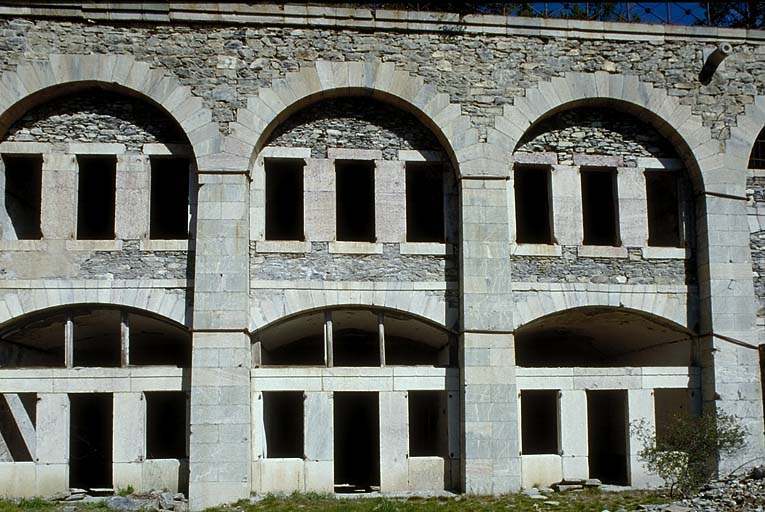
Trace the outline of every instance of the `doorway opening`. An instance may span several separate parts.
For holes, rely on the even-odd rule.
[[[596,478],[607,484],[618,485],[629,485],[628,468],[628,426],[627,393],[623,390],[605,390],[591,391],[587,390],[589,474],[590,478]]]
[[[112,488],[112,462],[113,424],[112,420],[113,406],[112,393],[91,393],[89,394],[70,394],[70,461],[69,465],[70,479],[70,487],[85,489],[102,488]]]
[[[379,490],[380,482],[379,448],[380,444],[379,423],[379,398],[377,392],[335,392],[334,397],[334,442],[335,492],[343,493],[368,492]]]

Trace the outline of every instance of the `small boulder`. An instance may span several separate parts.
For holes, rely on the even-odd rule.
[[[750,479],[759,480],[765,479],[765,465],[761,465],[752,468],[749,474]]]
[[[111,509],[121,511],[134,511],[141,510],[144,508],[142,503],[136,500],[132,499],[128,497],[118,496],[114,496],[105,500],[106,506]]]

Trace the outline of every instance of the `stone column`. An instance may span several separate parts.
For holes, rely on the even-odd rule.
[[[379,392],[380,467],[380,484],[382,492],[408,491],[408,400],[406,392]]]
[[[333,398],[331,392],[306,392],[305,396],[304,409],[304,441],[305,463],[305,488],[306,492],[330,493],[334,491],[334,443],[333,420]]]
[[[199,183],[194,303],[194,326],[192,360],[190,460],[190,506],[194,511],[222,503],[235,501],[249,496],[251,489],[250,471],[252,447],[250,443],[250,373],[251,359],[250,340],[246,333],[248,322],[249,261],[248,250],[248,185],[246,173],[212,173],[200,172]]]
[[[41,201],[41,231],[44,239],[65,240],[74,239],[76,232],[77,188],[77,161],[75,155],[67,154],[44,154],[43,159]]]
[[[655,430],[655,403],[652,389],[629,389],[628,394],[628,427],[634,422],[641,422],[651,430]],[[661,485],[661,479],[647,471],[639,459],[638,454],[643,447],[639,439],[630,428],[628,432],[629,440],[628,444],[629,450],[629,477],[630,485],[637,487],[651,487]]]
[[[304,212],[305,224],[304,228],[306,240],[319,241],[335,241],[336,229],[336,193],[335,174],[332,160],[324,159],[307,159],[304,171]]]
[[[699,200],[697,217],[699,236],[698,253],[700,312],[700,331],[703,336],[696,362],[702,366],[702,397],[705,409],[718,408],[728,414],[736,415],[748,430],[747,448],[720,462],[720,472],[733,469],[749,460],[765,456],[763,433],[763,410],[761,396],[759,359],[756,344],[754,294],[749,231],[746,215],[746,201],[732,196],[719,196],[707,194]],[[740,340],[752,345],[748,347],[731,341]]]
[[[557,244],[572,246],[582,245],[583,238],[582,201],[579,167],[557,165],[552,165],[551,182],[554,234],[554,238]]]
[[[463,456],[463,476],[466,493],[497,494],[519,489],[520,485],[520,463],[518,429],[518,400],[515,379],[515,370],[509,254],[510,245],[508,223],[507,182],[505,178],[462,177],[461,184],[462,245],[461,252],[463,327],[461,341],[464,445]]]
[[[586,390],[562,390],[560,394],[560,408],[559,421],[560,447],[562,458],[562,468],[563,478],[572,480],[589,478],[588,455],[588,424]]]
[[[377,242],[399,242],[406,241],[406,188],[405,163],[400,161],[379,160],[375,162],[375,226]]]
[[[629,247],[642,247],[647,245],[648,231],[646,185],[645,180],[644,169],[633,167],[617,167],[618,206],[619,236],[622,246]]]
[[[140,491],[149,489],[143,489],[142,478],[142,463],[146,457],[146,402],[142,392],[136,393],[114,393],[113,398],[113,485],[115,489],[131,486]]]
[[[115,233],[116,239],[126,240],[135,239],[142,239],[148,237],[150,217],[150,199],[149,186],[150,164],[149,157],[144,155],[124,153],[117,156],[116,169],[115,214]]]
[[[49,496],[58,492],[64,491],[69,488],[69,465],[70,411],[69,395],[61,393],[55,394],[41,393],[37,395],[36,422],[36,494],[42,496]]]

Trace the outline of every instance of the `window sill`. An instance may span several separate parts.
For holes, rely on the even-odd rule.
[[[642,247],[642,255],[644,259],[691,259],[691,251],[689,248],[681,247]]]
[[[270,240],[266,241],[256,241],[256,253],[307,253],[311,251],[311,243],[307,241],[293,241],[287,240],[283,241]]]
[[[555,244],[511,244],[511,254],[515,256],[537,256],[560,257],[562,254],[562,246]]]
[[[67,240],[65,246],[67,250],[74,251],[121,251],[123,244],[122,240]]]
[[[367,242],[333,241],[335,242],[329,242],[329,252],[336,254],[383,254],[383,246],[381,243]]]
[[[417,242],[402,242],[399,247],[399,251],[401,255],[433,255],[444,256],[453,254],[453,245],[445,243]]]
[[[628,250],[624,247],[602,246],[579,246],[577,250],[577,256],[582,257],[591,257],[614,258],[628,258]]]
[[[156,240],[140,240],[140,250],[145,251],[185,251],[189,249],[189,239],[179,240],[164,240],[158,239]]]
[[[38,251],[47,249],[47,245],[45,240],[40,239],[36,240],[0,240],[0,251]]]

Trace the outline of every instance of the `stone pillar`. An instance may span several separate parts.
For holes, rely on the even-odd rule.
[[[508,225],[507,182],[504,178],[463,178],[461,182],[462,245],[461,252],[463,331],[461,340],[464,446],[462,453],[464,486],[467,493],[492,494],[506,493],[520,488],[520,461],[518,431],[518,400],[515,379],[515,371],[509,255],[510,246]]]
[[[149,233],[150,211],[150,198],[149,187],[150,165],[149,157],[144,155],[124,153],[117,156],[116,169],[115,214],[115,237],[122,240],[147,238]]]
[[[41,201],[41,231],[44,239],[67,240],[75,238],[76,230],[77,190],[77,161],[75,155],[67,154],[44,154],[43,159]]]
[[[655,403],[652,389],[629,389],[628,394],[628,426],[635,422],[641,422],[651,430],[655,430]],[[643,446],[639,439],[630,428],[628,432],[629,438],[629,477],[630,485],[634,487],[652,487],[661,485],[662,480],[649,472],[640,461],[638,455]]]
[[[304,171],[304,204],[305,232],[306,240],[319,241],[335,241],[336,227],[336,195],[335,174],[332,160],[324,159],[307,159]]]
[[[557,165],[553,165],[551,175],[551,188],[554,230],[554,238],[557,244],[573,246],[582,244],[583,236],[582,201],[579,167]]]
[[[377,242],[399,242],[406,241],[406,190],[405,163],[400,161],[379,160],[375,162],[375,226]]]
[[[246,331],[248,323],[249,260],[248,251],[248,185],[246,173],[201,173],[199,179],[194,305],[194,328],[192,356],[190,462],[190,504],[192,511],[248,497],[251,491],[250,396],[251,346]]]
[[[36,422],[36,494],[42,496],[49,496],[58,492],[64,491],[69,488],[69,465],[70,411],[69,395],[61,393],[55,394],[41,393],[37,395]]]
[[[644,169],[633,167],[618,167],[617,172],[619,237],[623,247],[642,247],[647,245],[648,231],[646,185],[645,180]]]
[[[142,392],[136,393],[114,393],[113,398],[113,485],[115,489],[131,486],[137,490],[144,491],[142,481],[142,463],[146,457],[146,402]]]
[[[585,479],[589,477],[588,457],[588,424],[586,390],[564,390],[560,392],[559,427],[563,478],[570,480]]]
[[[382,492],[399,492],[408,490],[408,400],[406,392],[379,392],[380,464],[380,486]]]
[[[726,413],[736,415],[748,430],[747,447],[735,455],[720,461],[720,472],[733,469],[749,460],[765,456],[765,446],[763,436],[763,410],[761,396],[759,359],[756,344],[754,296],[749,230],[746,215],[746,201],[732,196],[717,196],[706,194],[699,202],[697,215],[699,236],[698,253],[700,312],[700,331],[702,335],[700,353],[695,356],[702,369],[702,397],[705,409],[717,408]],[[739,340],[751,344],[752,348],[733,343],[730,339]]]
[[[333,419],[333,396],[331,392],[307,392],[305,396],[304,409],[304,441],[305,463],[305,492],[311,492],[330,493],[334,491],[334,442]]]

